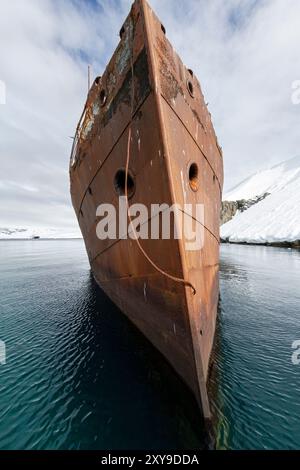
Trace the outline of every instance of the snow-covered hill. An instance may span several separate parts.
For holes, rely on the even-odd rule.
[[[229,201],[254,198],[265,193],[270,193],[265,199],[252,206],[246,211],[237,213],[234,218],[221,227],[221,235],[222,239],[232,242],[265,243],[271,243],[294,242],[300,239],[300,155],[264,171],[259,172],[248,178],[224,195],[223,199]]]
[[[79,230],[67,231],[69,230],[58,229],[43,227],[28,227],[24,228],[6,227],[0,227],[0,239],[31,239],[34,237],[39,237],[42,239],[60,239],[77,238],[81,238],[81,234]]]

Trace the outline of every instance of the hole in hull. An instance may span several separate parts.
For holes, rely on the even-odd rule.
[[[198,189],[198,179],[199,173],[198,166],[196,163],[192,163],[189,168],[188,176],[189,178],[189,182],[190,186],[193,191],[197,191]]]
[[[122,39],[123,36],[125,32],[125,28],[123,25],[119,33],[120,38]]]
[[[126,173],[125,169],[122,169],[118,170],[114,178],[114,186],[116,193],[120,196],[125,196],[125,187]],[[129,172],[128,171],[127,180],[127,192],[128,198],[132,197],[135,191],[135,182],[133,177],[131,173]]]
[[[106,93],[104,89],[102,89],[100,93],[100,102],[101,106],[104,106],[106,102]]]
[[[188,80],[187,85],[188,90],[191,96],[194,97],[194,88],[192,82]]]

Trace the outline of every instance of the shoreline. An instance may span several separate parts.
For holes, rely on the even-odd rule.
[[[220,244],[242,245],[257,246],[264,246],[284,248],[289,248],[300,249],[300,240],[293,241],[291,242],[287,241],[279,242],[261,242],[263,243],[255,242],[250,242],[242,241],[238,242],[220,239]],[[66,241],[83,240],[83,237],[59,237],[57,238],[41,238],[37,239],[23,238],[0,238],[0,242],[8,241],[12,242],[17,241],[27,241],[31,242],[50,241]]]
[[[258,246],[265,246],[283,248],[289,248],[300,249],[300,240],[293,241],[291,242],[287,241],[279,242],[261,242],[263,243],[255,242],[237,242],[221,239],[220,238],[220,243],[223,244],[241,245]]]
[[[56,238],[41,238],[37,239],[25,238],[0,238],[0,242],[3,241],[32,241],[36,242],[43,241],[54,241],[73,240],[83,240],[83,238],[81,237],[58,237]]]

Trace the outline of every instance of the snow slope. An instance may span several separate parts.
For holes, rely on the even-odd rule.
[[[57,239],[78,238],[82,238],[80,231],[75,229],[72,231],[62,229],[58,229],[43,227],[30,227],[22,228],[0,227],[0,239],[30,239],[35,236],[38,236],[42,239]]]
[[[223,200],[230,201],[234,201],[242,199],[249,199],[267,192],[272,193],[285,187],[292,181],[300,176],[300,155],[294,158],[281,163],[269,169],[258,172],[246,179],[229,191],[223,196]]]
[[[231,242],[266,243],[293,242],[300,239],[300,156],[299,156],[264,171],[255,174],[242,182],[226,194],[223,199],[232,201],[234,200],[249,199],[267,192],[271,194],[264,199],[244,212],[238,214],[231,220],[221,227],[221,237]]]

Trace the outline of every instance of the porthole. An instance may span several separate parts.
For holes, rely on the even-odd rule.
[[[126,169],[119,169],[116,174],[114,178],[114,186],[116,193],[120,196],[125,196]],[[133,175],[129,172],[128,171],[127,178],[127,194],[128,198],[132,197],[135,191],[135,181]]]
[[[125,32],[125,29],[124,24],[121,29],[119,34],[121,39],[122,39],[123,36]]]
[[[197,191],[198,189],[199,177],[199,173],[198,166],[196,163],[192,163],[189,167],[188,175],[189,181],[190,186],[193,191]]]
[[[194,96],[194,88],[193,84],[189,79],[187,82],[187,86],[189,93],[193,98]]]
[[[106,97],[107,99],[106,93],[104,89],[102,89],[100,93],[100,102],[101,106],[104,106],[106,102]]]

